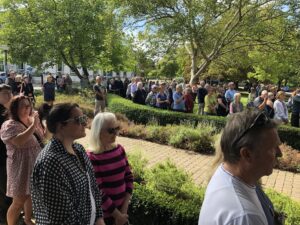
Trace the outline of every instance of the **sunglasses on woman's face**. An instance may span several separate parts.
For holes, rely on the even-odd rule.
[[[119,125],[118,127],[112,128],[107,128],[106,131],[110,134],[117,134],[115,133],[119,132],[120,128]]]
[[[73,121],[78,124],[84,126],[86,126],[88,121],[88,117],[86,115],[82,115],[82,116],[75,117],[67,120],[64,122],[68,122]]]

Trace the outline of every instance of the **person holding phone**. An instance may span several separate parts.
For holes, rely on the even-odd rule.
[[[268,92],[267,90],[263,90],[261,93],[261,95],[256,98],[253,103],[256,108],[261,111],[265,111],[268,115],[267,104],[268,96]]]
[[[44,131],[40,124],[38,113],[33,111],[31,100],[26,96],[15,96],[12,100],[9,109],[9,118],[11,118],[2,124],[1,131],[1,139],[6,144],[7,152],[7,191],[6,195],[13,198],[12,204],[10,206],[7,213],[7,219],[8,225],[16,225],[22,210],[24,208],[25,217],[24,221],[26,225],[32,225],[31,216],[32,218],[32,204],[30,194],[30,179],[35,161],[43,146],[44,136]]]

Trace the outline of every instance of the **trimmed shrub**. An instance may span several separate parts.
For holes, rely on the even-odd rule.
[[[155,118],[159,125],[175,124],[179,124],[187,120],[194,128],[200,123],[207,122],[213,125],[220,130],[225,126],[226,122],[226,118],[215,116],[204,116],[200,115],[169,111],[136,104],[129,100],[120,97],[115,95],[109,95],[108,99],[109,103],[109,109],[113,112],[118,112],[123,114],[127,116],[131,120],[137,123],[146,124]],[[292,147],[296,149],[300,149],[300,129],[288,126],[280,126],[278,130],[281,141],[286,143]]]
[[[282,152],[282,157],[279,158],[279,162],[276,166],[276,168],[293,172],[298,173],[300,172],[300,151],[293,149],[289,146],[285,144],[281,144],[280,148]]]
[[[157,142],[163,144],[168,144],[168,140],[173,132],[172,133],[172,128],[170,125],[163,127],[165,126],[160,126],[152,124],[153,125],[148,125],[145,127],[147,135],[146,139],[150,141]]]
[[[149,188],[145,185],[135,184],[134,187],[134,192],[128,212],[130,221],[133,225],[141,225],[139,224],[148,225],[197,225],[198,222],[199,212],[201,204],[197,204],[192,200],[184,200],[178,199],[174,196],[171,196],[165,193]]]

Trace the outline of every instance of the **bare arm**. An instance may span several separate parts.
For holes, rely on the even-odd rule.
[[[267,98],[265,98],[263,102],[261,102],[263,103],[259,105],[258,108],[259,110],[263,110],[264,109],[267,102]]]
[[[30,126],[23,132],[14,137],[10,140],[12,144],[13,144],[20,147],[21,146],[25,144],[27,142],[31,135],[33,135],[34,132],[38,124],[37,124],[39,120],[38,119],[38,114],[36,113],[32,118],[32,122]]]

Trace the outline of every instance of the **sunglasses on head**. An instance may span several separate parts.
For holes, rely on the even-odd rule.
[[[82,116],[75,117],[67,120],[64,122],[68,122],[73,121],[78,124],[84,126],[86,126],[88,121],[88,117],[86,115],[82,115]]]
[[[255,118],[251,124],[233,143],[233,147],[234,146],[248,133],[251,129],[255,127],[259,127],[264,125],[270,122],[270,118],[264,113],[266,112],[260,112]]]
[[[118,127],[112,128],[107,128],[106,130],[109,134],[113,134],[117,133],[120,129],[119,125]]]

